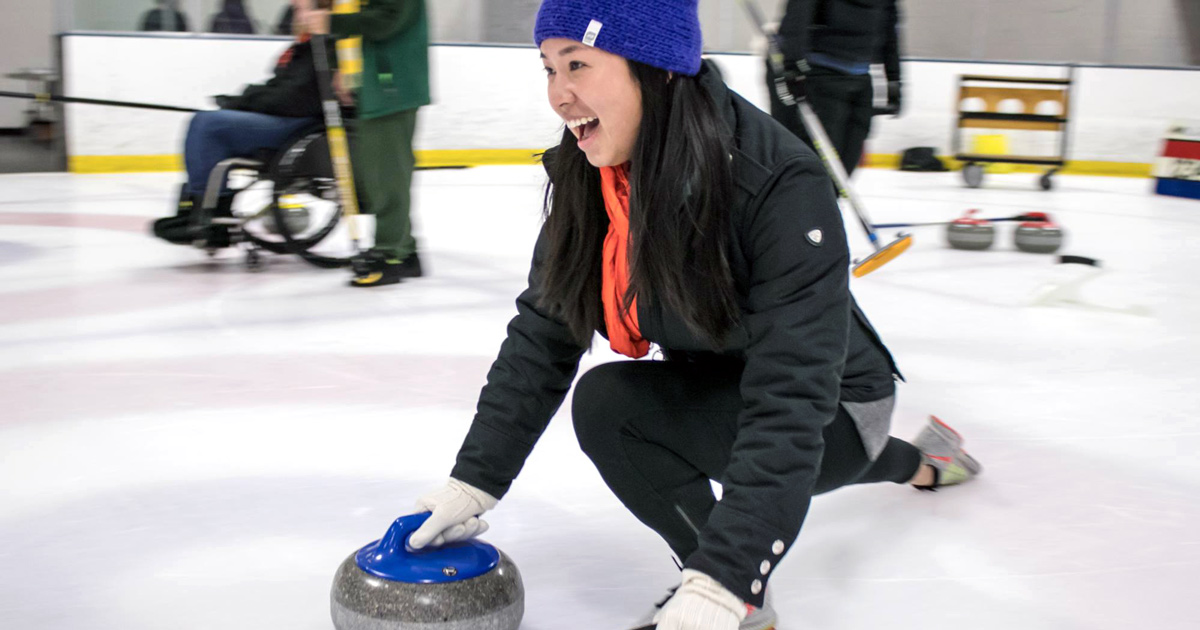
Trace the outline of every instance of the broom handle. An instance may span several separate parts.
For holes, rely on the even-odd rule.
[[[63,96],[46,93],[29,93],[5,91],[0,91],[0,97],[35,100],[42,102],[57,102],[71,104],[84,104],[119,107],[190,113],[197,113],[205,110],[173,106],[132,102]]]
[[[753,0],[740,0],[754,26],[767,41],[769,46],[767,58],[774,75],[774,88],[778,97],[783,104],[796,107],[802,121],[813,140],[818,152],[834,182],[840,196],[847,200],[876,251],[881,249],[878,236],[865,211],[865,207],[849,183],[849,177],[836,150],[832,144],[819,119],[806,100],[795,98],[787,84],[785,61],[777,34],[768,32],[765,27],[763,17]]]
[[[343,207],[343,212],[347,219],[350,236],[355,248],[359,249],[360,236],[356,218],[360,212],[353,175],[353,169],[344,122],[341,115],[340,105],[332,85],[333,74],[330,68],[327,50],[328,35],[314,35],[311,39],[311,43],[322,103],[331,158]]]
[[[949,225],[955,221],[937,221],[935,222],[896,223],[880,224],[874,224],[873,227],[877,229],[899,229],[911,227],[938,226]],[[992,222],[1031,221],[1043,221],[1044,219],[1027,215],[1019,215],[1010,217],[976,219],[981,221]]]

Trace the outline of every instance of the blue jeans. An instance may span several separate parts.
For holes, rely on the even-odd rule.
[[[253,158],[262,149],[279,150],[290,139],[307,127],[319,127],[321,119],[280,117],[257,113],[232,110],[198,112],[191,120],[185,143],[185,162],[188,175],[188,188],[194,196],[202,196],[207,186],[209,175],[218,163],[226,159],[236,157]]]

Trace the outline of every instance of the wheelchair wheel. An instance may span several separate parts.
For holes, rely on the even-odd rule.
[[[294,254],[319,267],[336,268],[348,266],[350,257],[357,253],[347,233],[326,138],[324,131],[315,131],[300,137],[278,155],[265,174],[272,183],[271,203],[257,214],[257,230],[247,232],[249,239],[272,252]]]
[[[258,211],[246,217],[242,233],[246,240],[267,251],[277,254],[294,254],[303,256],[321,244],[337,227],[342,218],[340,208],[336,201],[327,200],[321,190],[320,182],[293,182],[282,189],[274,189]]]
[[[980,188],[984,178],[984,169],[982,165],[975,163],[968,163],[962,167],[962,175],[969,188]]]

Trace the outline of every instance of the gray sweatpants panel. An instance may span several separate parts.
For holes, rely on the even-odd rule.
[[[879,457],[888,442],[891,420],[895,404],[895,397],[891,396],[884,399],[865,403],[853,402],[842,402],[841,404],[856,425],[868,456],[873,461]]]

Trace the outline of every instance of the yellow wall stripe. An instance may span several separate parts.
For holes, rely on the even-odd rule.
[[[70,156],[68,163],[69,171],[73,173],[91,174],[157,172],[182,171],[184,167],[181,155],[130,155],[126,156]]]
[[[427,167],[450,167],[496,165],[520,165],[539,164],[543,149],[519,149],[515,150],[432,150],[416,152],[418,166]]]
[[[1065,168],[1059,173],[1077,175],[1111,176],[1147,178],[1152,176],[1153,164],[1103,161],[1068,161]],[[870,168],[880,168],[895,169],[899,168],[901,156],[897,154],[869,154],[866,159],[866,166]],[[1022,173],[1044,173],[1048,168],[1044,166],[1013,164],[1005,165],[1011,172]],[[948,156],[940,156],[943,162],[952,170],[960,170],[962,163]]]
[[[125,156],[72,156],[69,160],[69,171],[78,174],[99,174],[151,172],[171,172],[183,170],[182,155],[129,155]],[[495,165],[523,165],[540,163],[540,149],[519,150],[433,150],[416,152],[418,166],[435,168]]]
[[[510,150],[432,150],[416,152],[418,167],[464,167],[494,165],[517,165],[538,164],[541,149],[514,149]],[[69,170],[74,173],[125,173],[183,171],[182,155],[141,155],[137,156],[72,156],[69,161]],[[1066,174],[1135,177],[1151,177],[1153,164],[1099,161],[1070,161],[1062,172]],[[894,169],[899,166],[900,156],[896,154],[872,154],[867,156],[866,166],[873,168],[887,168]],[[1045,172],[1045,167],[1025,165],[1013,165],[1014,172],[1033,173]],[[962,166],[951,158],[943,157],[944,162],[954,170]]]

